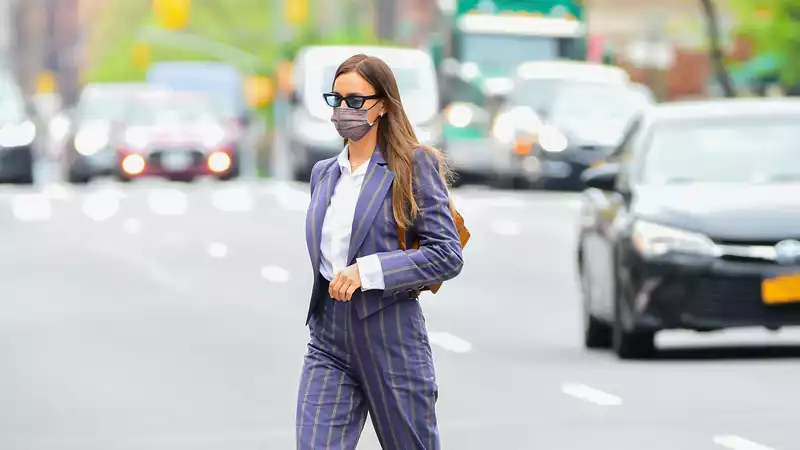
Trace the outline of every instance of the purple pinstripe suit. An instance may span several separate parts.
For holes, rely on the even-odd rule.
[[[349,303],[331,300],[319,276],[321,230],[326,211],[341,172],[335,158],[318,162],[312,170],[311,183],[312,196],[306,223],[306,237],[315,280],[307,318],[310,336],[299,388],[296,420],[298,449],[352,450],[356,448],[368,411],[383,450],[439,450],[439,440],[435,407],[438,391],[424,317],[415,292],[421,287],[455,277],[461,270],[463,263],[459,238],[449,207],[447,190],[439,175],[436,159],[424,150],[417,150],[415,157],[415,189],[420,213],[410,233],[420,239],[420,249],[399,251],[396,223],[393,217],[391,187],[394,177],[380,151],[376,150],[368,164],[367,173],[356,207],[347,264],[353,264],[357,257],[377,254],[381,262],[385,284],[385,290],[357,291]]]

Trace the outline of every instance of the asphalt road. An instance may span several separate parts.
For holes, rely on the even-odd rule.
[[[303,234],[307,186],[277,181],[223,183],[103,183],[78,189],[56,184],[31,188],[0,186],[0,450],[237,450],[293,448],[295,395],[307,334],[303,322],[311,278]],[[580,322],[573,259],[578,202],[574,195],[496,191],[465,187],[454,193],[474,237],[465,251],[466,266],[458,279],[447,283],[439,294],[423,297],[440,386],[439,416],[444,449],[549,449],[692,450],[697,449],[786,450],[799,448],[795,414],[800,404],[798,347],[758,346],[800,341],[796,335],[744,332],[710,338],[684,333],[660,336],[661,359],[621,363],[608,354],[583,351],[580,345]],[[366,430],[360,449],[379,449],[372,430]],[[749,351],[713,349],[740,341],[752,346]]]

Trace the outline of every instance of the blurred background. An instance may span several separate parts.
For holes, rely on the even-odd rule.
[[[800,125],[800,1],[787,0],[0,0],[0,404],[0,450],[293,449],[296,390],[308,333],[302,323],[311,287],[304,233],[310,167],[342,150],[321,93],[329,91],[337,64],[357,52],[379,56],[392,66],[419,142],[441,148],[458,176],[451,192],[472,233],[463,273],[436,295],[422,296],[440,384],[439,417],[444,448],[798,449],[791,412],[797,409],[798,339],[787,326],[800,324],[800,203],[796,149]],[[368,424],[359,449],[380,448]]]

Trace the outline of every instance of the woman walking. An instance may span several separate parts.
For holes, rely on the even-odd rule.
[[[360,437],[368,412],[383,450],[436,450],[440,448],[435,407],[438,391],[424,317],[417,298],[421,289],[458,276],[463,264],[459,234],[452,215],[446,181],[448,174],[441,151],[419,145],[403,107],[393,72],[381,59],[357,54],[342,63],[335,73],[332,92],[322,95],[332,109],[332,119],[346,146],[337,157],[321,161],[312,168],[311,183],[312,194],[306,224],[306,238],[315,277],[307,318],[310,336],[298,393],[296,424],[298,449],[354,450]],[[403,250],[398,244],[401,233],[420,243],[417,249]]]

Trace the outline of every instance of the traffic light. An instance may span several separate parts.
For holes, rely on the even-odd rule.
[[[271,78],[263,76],[254,76],[246,79],[245,89],[248,101],[251,106],[258,107],[262,107],[271,103],[274,97],[275,90],[273,81]]]
[[[289,24],[296,25],[300,25],[305,23],[308,16],[309,0],[285,0],[285,10],[286,20]]]
[[[188,25],[191,7],[191,0],[153,0],[153,9],[162,27],[168,30],[176,31],[185,29]]]

